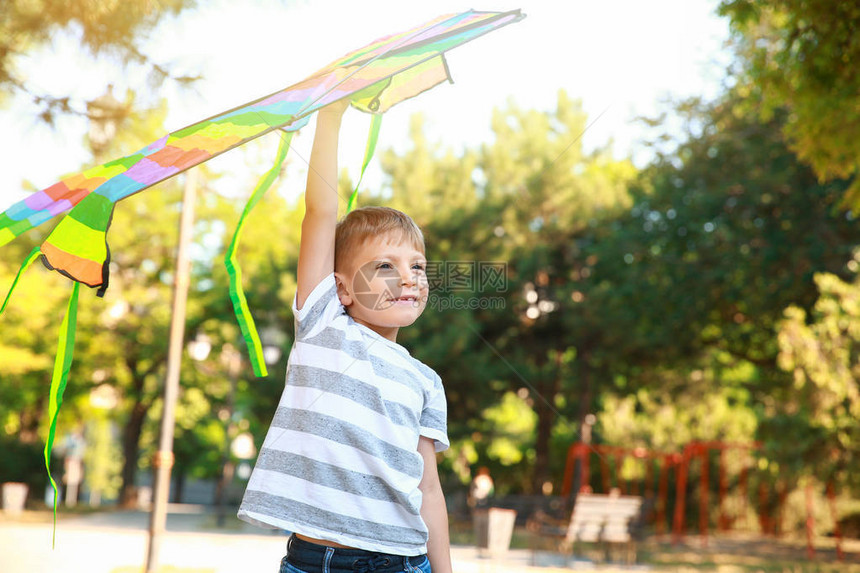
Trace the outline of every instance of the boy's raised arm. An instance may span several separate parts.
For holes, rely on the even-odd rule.
[[[296,308],[301,309],[308,296],[319,283],[334,270],[334,244],[338,210],[337,169],[338,137],[342,115],[350,101],[346,98],[321,109],[318,113],[316,131],[309,165],[305,196],[306,213],[303,219],[297,277]]]

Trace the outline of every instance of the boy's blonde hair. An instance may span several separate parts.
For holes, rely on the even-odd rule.
[[[402,212],[388,207],[370,206],[356,209],[347,214],[337,225],[335,240],[335,270],[342,270],[352,254],[368,239],[388,235],[393,239],[403,242],[409,242],[419,251],[425,253],[424,238],[420,229],[409,216]]]

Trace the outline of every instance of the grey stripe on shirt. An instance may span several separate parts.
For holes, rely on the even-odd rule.
[[[400,546],[414,544],[420,547],[426,543],[428,536],[426,532],[410,528],[394,526],[356,518],[323,510],[311,504],[314,500],[307,500],[307,503],[248,489],[245,494],[243,504],[253,507],[255,511],[262,511],[269,515],[286,521],[306,523],[323,530],[348,532],[352,536],[372,542],[385,543],[395,539]]]
[[[396,424],[407,427],[414,427],[418,422],[412,409],[398,402],[383,399],[379,394],[379,390],[374,386],[342,373],[336,378],[332,378],[331,371],[311,366],[293,364],[290,367],[295,377],[291,379],[290,386],[312,388],[341,396],[389,418]],[[445,419],[443,414],[439,419],[443,425],[433,427],[444,427]]]
[[[364,429],[338,418],[323,414],[297,409],[278,407],[271,426],[310,434],[327,439],[364,452],[382,460],[390,467],[404,474],[420,479],[424,473],[420,463],[416,463],[417,451],[404,450],[380,439]]]
[[[420,515],[420,507],[415,507],[410,503],[408,494],[398,490],[378,477],[357,472],[296,454],[269,449],[264,449],[258,458],[257,467],[264,470],[274,471],[296,477],[320,485],[367,498],[396,503],[406,511],[414,515]]]
[[[406,385],[418,394],[423,395],[420,376],[425,376],[431,380],[435,378],[422,373],[400,367],[386,361],[370,351],[367,344],[361,341],[347,340],[345,331],[329,328],[314,336],[303,340],[298,344],[308,344],[316,347],[340,351],[356,359],[369,361],[375,374],[388,380]],[[405,356],[405,360],[416,361]]]
[[[310,308],[307,308],[308,300],[306,300],[302,308],[299,312],[307,311],[301,321],[295,319],[295,332],[296,340],[300,340],[305,337],[310,330],[318,323],[320,317],[328,306],[332,298],[337,296],[336,291],[336,283],[333,283],[317,300],[312,303]],[[295,301],[292,309],[295,311]],[[311,298],[309,294],[308,298]]]
[[[442,411],[430,408],[426,408],[421,415],[420,421],[420,425],[424,427],[444,431],[447,425],[446,418],[446,413]]]

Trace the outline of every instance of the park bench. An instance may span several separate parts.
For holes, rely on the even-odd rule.
[[[611,561],[613,550],[620,549],[624,552],[625,560],[629,565],[636,562],[636,543],[643,498],[636,496],[629,496],[614,494],[601,494],[579,493],[569,519],[565,521],[554,520],[546,515],[537,514],[530,520],[528,529],[540,539],[550,539],[556,542],[558,549],[565,554],[576,553],[577,544],[586,543],[597,544],[602,547],[605,559]]]

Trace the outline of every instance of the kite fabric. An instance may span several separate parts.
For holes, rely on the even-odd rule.
[[[260,342],[241,284],[241,272],[235,254],[245,219],[277,176],[288,150],[290,135],[306,125],[314,111],[346,97],[354,108],[374,115],[361,172],[362,177],[376,146],[381,115],[395,104],[415,96],[451,78],[444,52],[525,17],[519,10],[504,12],[471,11],[443,16],[407,31],[378,39],[367,46],[343,56],[302,81],[277,92],[173,132],[130,155],[64,178],[55,184],[33,194],[0,213],[0,246],[59,214],[68,212],[38,249],[29,255],[13,284],[13,290],[25,268],[40,255],[43,264],[76,282],[63,325],[51,389],[52,424],[47,444],[53,443],[56,417],[72,358],[79,283],[95,288],[101,297],[108,287],[110,254],[106,236],[116,203],[192,167],[272,131],[281,130],[282,141],[274,166],[257,185],[243,212],[227,252],[226,263],[230,277],[230,296],[257,376],[266,376]],[[349,208],[354,207],[358,186],[349,201]],[[8,294],[0,313],[9,301]]]

